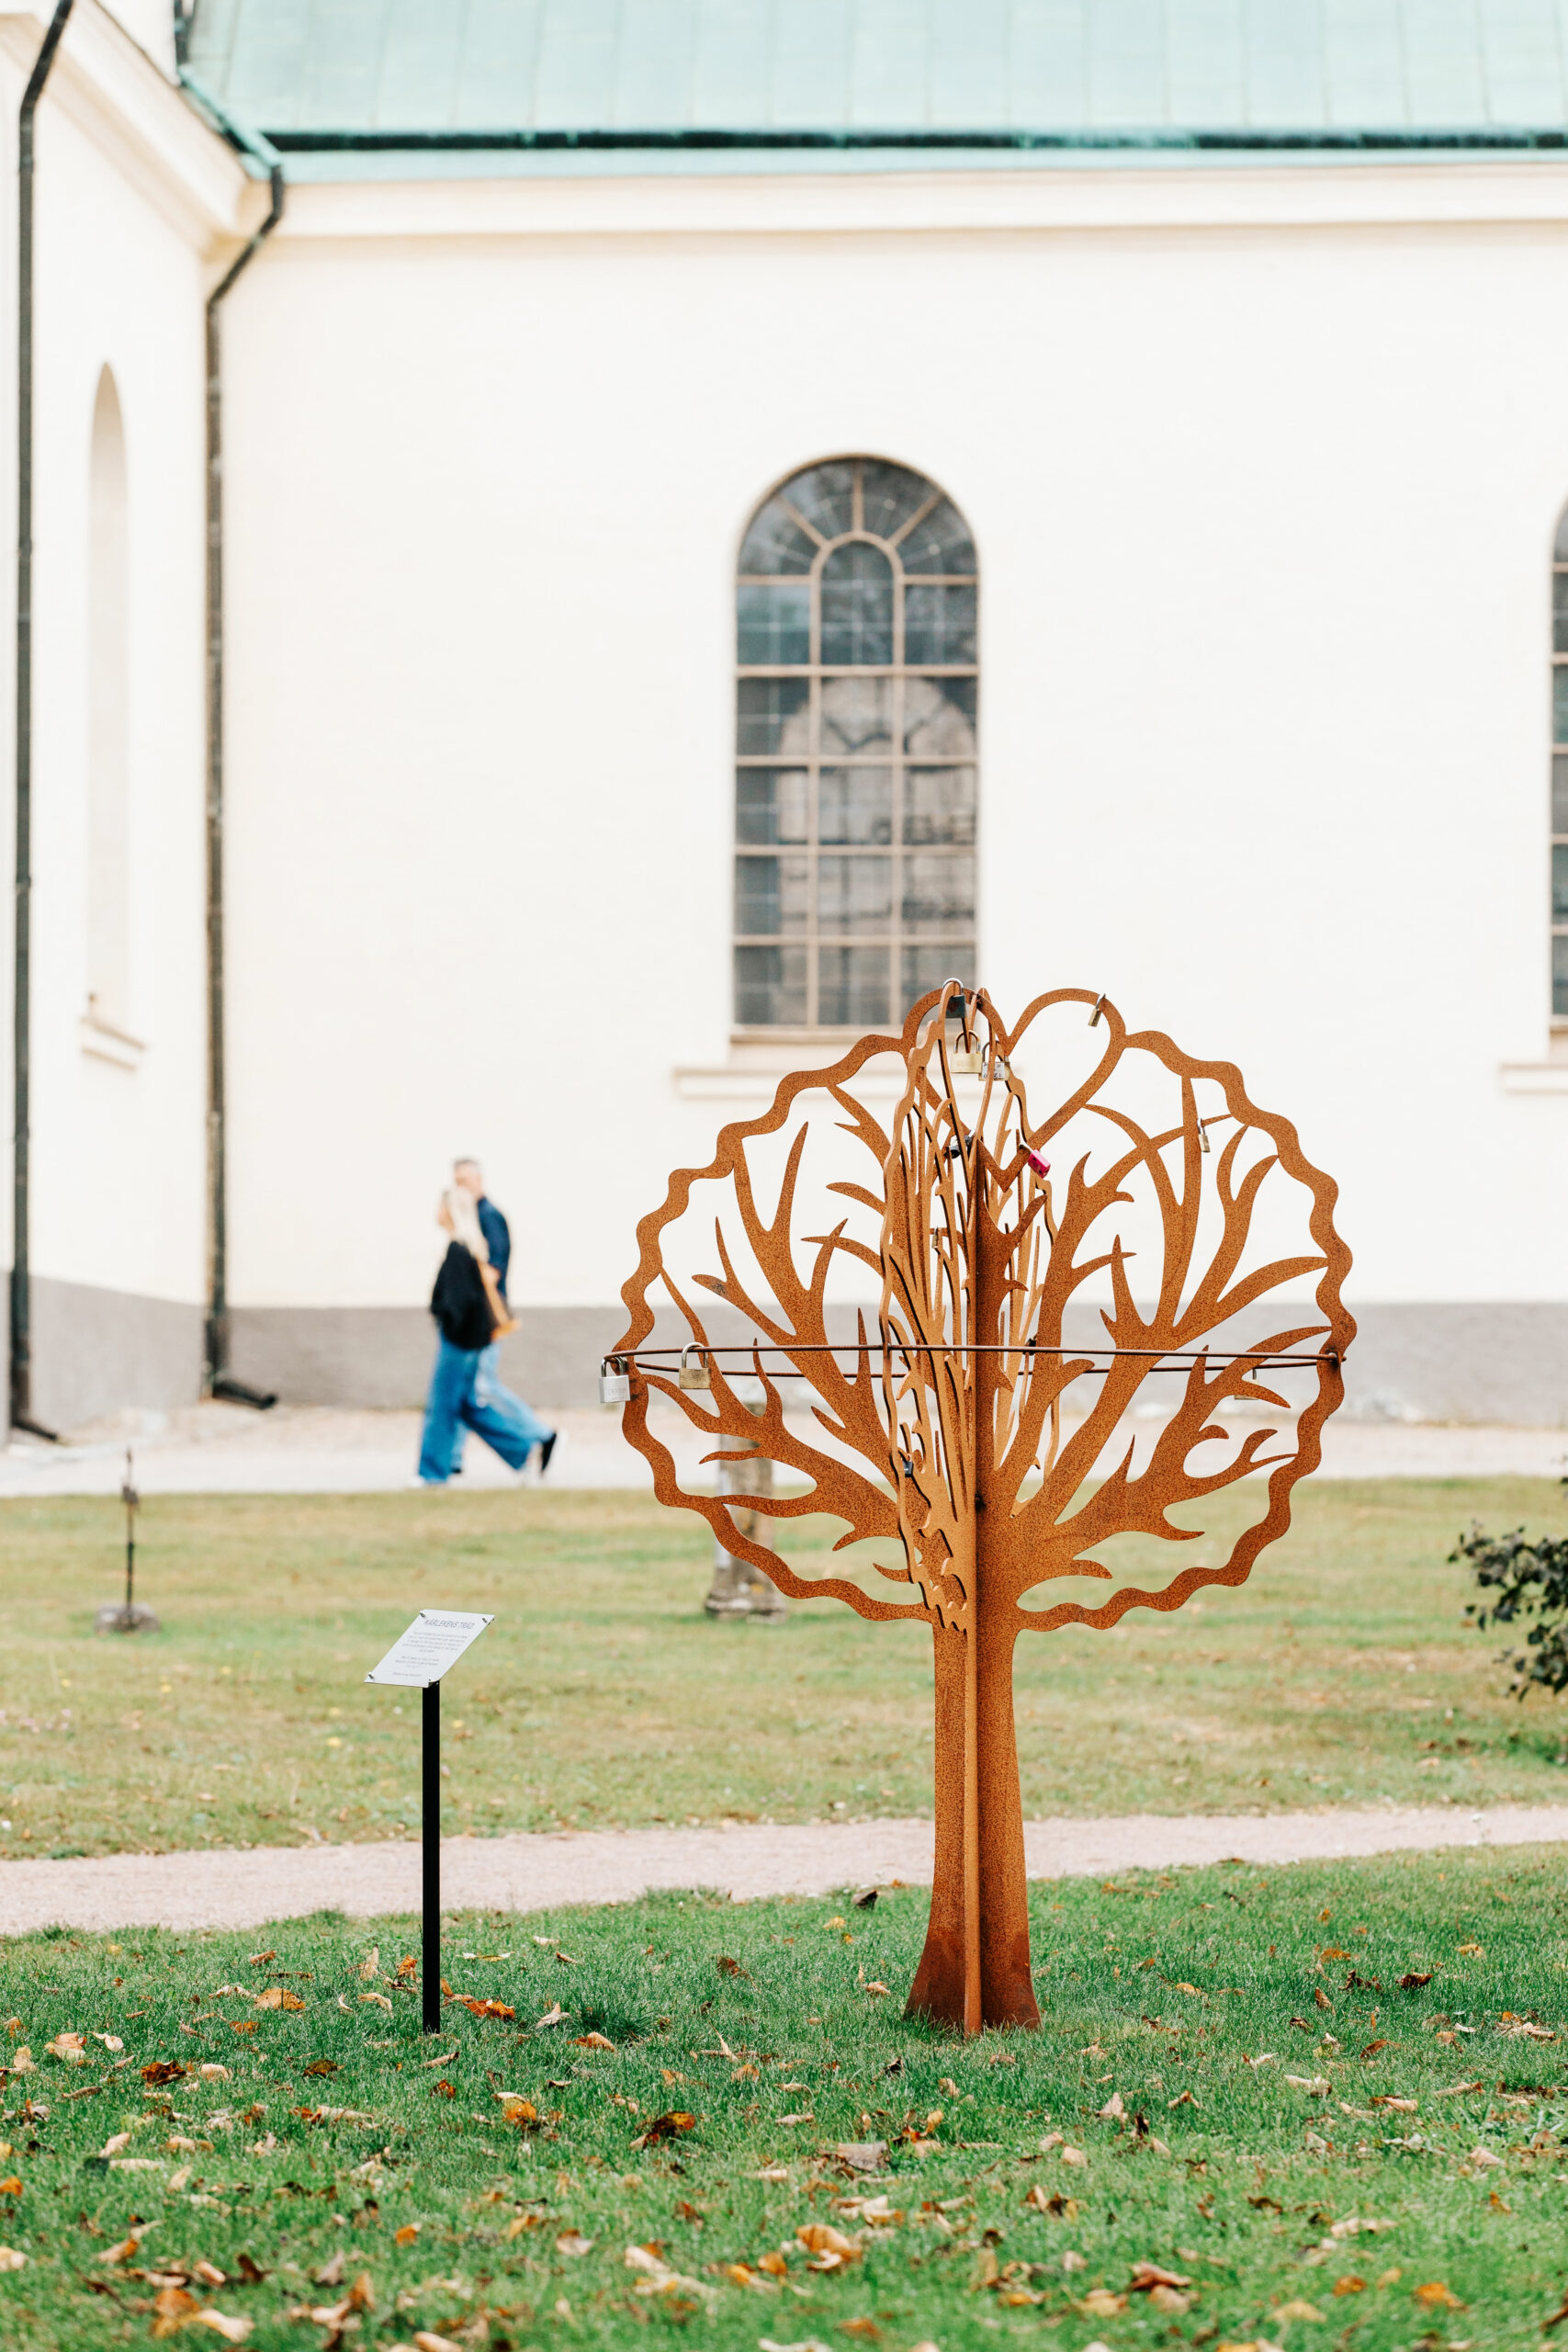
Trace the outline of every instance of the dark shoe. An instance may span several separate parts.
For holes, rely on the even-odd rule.
[[[541,1442],[538,1459],[538,1470],[541,1476],[547,1471],[558,1440],[558,1432],[553,1431]]]

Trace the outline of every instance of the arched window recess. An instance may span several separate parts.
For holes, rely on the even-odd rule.
[[[965,520],[936,484],[906,468],[862,456],[814,465],[794,475],[760,507],[745,536],[739,565],[734,991],[736,1025],[742,1030],[859,1028],[900,1020],[909,1003],[949,975],[971,981],[975,973],[978,571]]]

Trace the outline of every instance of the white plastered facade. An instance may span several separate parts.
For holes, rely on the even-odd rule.
[[[977,171],[528,175],[291,185],[283,221],[233,297],[225,329],[230,1292],[239,1374],[292,1395],[404,1401],[423,1363],[434,1196],[455,1151],[478,1151],[512,1220],[533,1384],[579,1395],[614,1332],[637,1219],[773,1081],[730,1022],[734,560],[745,522],[773,482],[818,457],[890,457],[941,482],[973,526],[981,571],[980,976],[1005,1007],[1061,982],[1089,984],[1196,1053],[1231,1059],[1338,1179],[1365,1332],[1362,1409],[1568,1420],[1568,1060],[1554,1059],[1548,972],[1549,564],[1568,481],[1568,160],[1051,164]],[[51,89],[40,142],[40,483],[36,939],[35,1265],[61,1281],[199,1306],[202,1277],[201,298],[251,201],[220,144],[190,220],[108,187],[115,164]],[[73,586],[43,539],[79,537],[93,388],[113,359],[133,466],[136,982],[148,1043],[139,1069],[94,1065],[80,1031],[81,726],[72,708]]]
[[[48,1424],[194,1390],[200,1379],[205,1261],[205,1037],[203,868],[203,300],[218,256],[234,247],[251,191],[238,163],[196,119],[164,73],[94,0],[79,0],[37,116],[35,203],[30,1221],[37,1417]],[[124,718],[127,987],[111,1020],[91,1017],[88,940],[90,486],[95,403],[107,368],[124,428],[127,692]],[[5,297],[0,304],[9,448],[15,450],[17,115],[45,18],[0,15],[0,107],[5,127]],[[15,545],[17,475],[14,461],[0,475],[6,545]],[[15,572],[7,566],[1,594],[8,647],[15,627]],[[16,707],[10,662],[3,693],[8,738]],[[6,833],[9,852],[14,802],[7,760]]]

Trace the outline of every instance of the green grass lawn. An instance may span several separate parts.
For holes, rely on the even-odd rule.
[[[0,2341],[36,2352],[87,2352],[218,2314],[254,2346],[440,2345],[644,2346],[679,2329],[717,2352],[784,2345],[976,2347],[1019,2337],[1058,2346],[1466,2347],[1538,2345],[1568,2285],[1568,1937],[1561,1849],[1257,1870],[1244,1866],[1034,1888],[1033,1928],[1043,2030],[949,2040],[901,2018],[926,1906],[916,1892],[886,1894],[870,1913],[817,1899],[734,1905],[696,1896],[522,1920],[490,1915],[450,1922],[443,1972],[457,1992],[516,2012],[481,2017],[449,2003],[438,2041],[421,2040],[418,2000],[395,1970],[415,1945],[408,1920],[367,1928],[323,1917],[253,1935],[35,1937],[4,1947],[6,2055],[13,2061],[0,2128],[0,2241],[26,2262],[0,2272]]]
[[[707,1531],[637,1496],[527,1493],[156,1498],[144,1509],[139,1588],[164,1619],[157,1637],[94,1637],[93,1611],[117,1592],[118,1507],[107,1500],[43,1500],[1,1505],[6,1638],[0,1666],[0,1851],[13,1855],[384,1837],[417,1824],[418,1701],[364,1686],[363,1674],[420,1605],[486,1609],[498,1620],[447,1685],[448,1826],[474,1830],[930,1811],[930,1637],[919,1626],[865,1624],[834,1603],[799,1604],[778,1628],[706,1621]],[[1114,1632],[1025,1635],[1018,1649],[1018,1713],[1025,1805],[1030,1814],[1220,1811],[1366,1802],[1544,1800],[1564,1793],[1568,1717],[1550,1700],[1509,1701],[1495,1640],[1465,1626],[1466,1572],[1445,1557],[1468,1521],[1561,1528],[1566,1515],[1556,1482],[1314,1483],[1297,1490],[1297,1523],[1239,1591],[1210,1591],[1170,1618],[1136,1611]],[[795,1536],[827,1567],[829,1523],[802,1522]]]

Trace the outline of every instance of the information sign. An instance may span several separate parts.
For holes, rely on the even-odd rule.
[[[423,1689],[439,1682],[469,1645],[494,1621],[491,1614],[423,1610],[366,1679],[367,1682]]]

